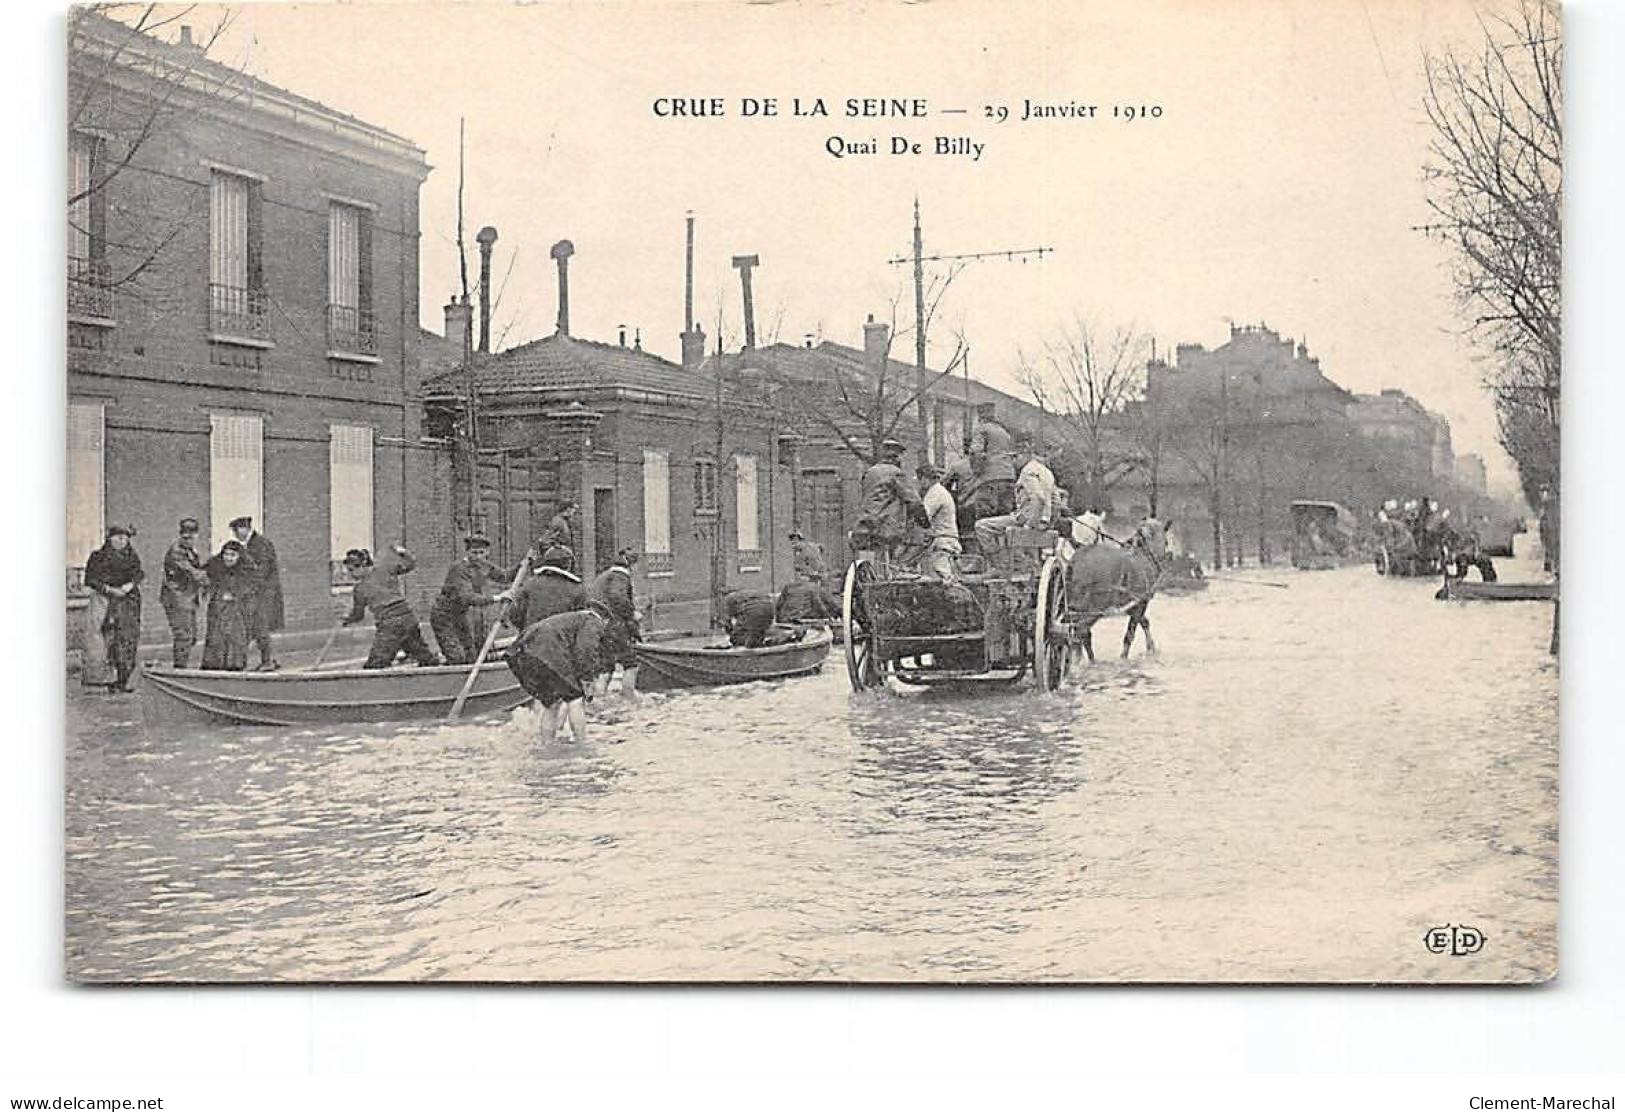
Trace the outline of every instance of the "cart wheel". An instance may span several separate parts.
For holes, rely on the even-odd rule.
[[[1070,648],[1063,626],[1067,612],[1065,568],[1057,557],[1051,556],[1045,562],[1040,573],[1034,625],[1033,668],[1039,692],[1048,693],[1059,689],[1068,672]]]
[[[863,691],[884,685],[884,669],[875,654],[875,638],[870,630],[861,594],[862,588],[875,580],[875,572],[869,560],[860,558],[850,565],[845,576],[842,598],[842,629],[844,640],[844,654],[850,682],[854,691]]]

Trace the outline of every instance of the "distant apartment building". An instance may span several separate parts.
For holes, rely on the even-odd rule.
[[[1454,473],[1457,486],[1465,493],[1482,497],[1487,496],[1487,477],[1486,466],[1482,457],[1474,452],[1456,456],[1454,463]]]
[[[1454,482],[1454,459],[1448,422],[1401,389],[1388,388],[1375,395],[1359,395],[1349,413],[1360,433],[1373,442],[1394,462],[1396,471],[1409,483],[1419,485]]]
[[[231,519],[247,514],[278,547],[290,627],[326,625],[345,579],[340,560],[348,548],[379,548],[399,540],[418,547],[428,570],[445,564],[445,529],[433,545],[419,528],[432,519],[431,493],[446,467],[443,451],[422,443],[418,385],[418,193],[429,168],[423,150],[405,138],[210,60],[185,27],[165,29],[179,40],[165,43],[85,7],[71,15],[69,164],[67,584],[71,612],[86,558],[111,522],[133,524],[152,587],[143,617],[148,637],[164,627],[156,589],[160,561],[181,517],[199,518],[206,546],[219,549]]]

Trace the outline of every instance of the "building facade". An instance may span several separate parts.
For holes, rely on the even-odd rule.
[[[161,559],[181,517],[197,517],[208,549],[219,549],[231,519],[248,514],[278,548],[289,628],[327,627],[345,581],[339,561],[346,549],[404,541],[432,563],[450,558],[416,526],[432,519],[436,478],[449,470],[444,451],[423,443],[418,395],[418,191],[429,169],[423,151],[409,140],[211,61],[184,27],[167,43],[82,7],[72,15],[69,77],[68,438],[67,575],[70,616],[80,607],[82,567],[109,522],[132,523],[151,586],[143,615],[144,639],[160,639],[165,625],[156,590]]]

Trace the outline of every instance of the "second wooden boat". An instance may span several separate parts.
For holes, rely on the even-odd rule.
[[[802,676],[818,671],[829,653],[833,638],[827,629],[812,629],[797,641],[757,648],[718,646],[715,633],[659,642],[640,642],[636,647],[640,667],[636,686],[641,692],[706,687]]]
[[[1488,601],[1554,601],[1558,594],[1558,585],[1555,581],[1535,583],[1519,583],[1468,581],[1448,577],[1439,593],[1442,598],[1453,600]]]

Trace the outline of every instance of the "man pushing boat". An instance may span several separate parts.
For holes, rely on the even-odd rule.
[[[360,622],[368,608],[372,610],[375,623],[374,639],[364,669],[390,668],[402,651],[421,665],[437,665],[443,662],[425,643],[416,614],[406,599],[399,577],[415,569],[415,559],[404,546],[392,545],[392,553],[376,565],[367,549],[350,549],[344,559],[345,565],[356,578],[352,608],[341,624],[350,625]]]
[[[575,743],[586,742],[584,705],[587,692],[607,665],[612,670],[614,662],[605,660],[602,643],[610,615],[606,607],[594,600],[588,608],[554,615],[530,625],[508,649],[507,664],[525,690],[542,704],[540,742],[545,745],[553,742],[560,726],[567,720]]]

